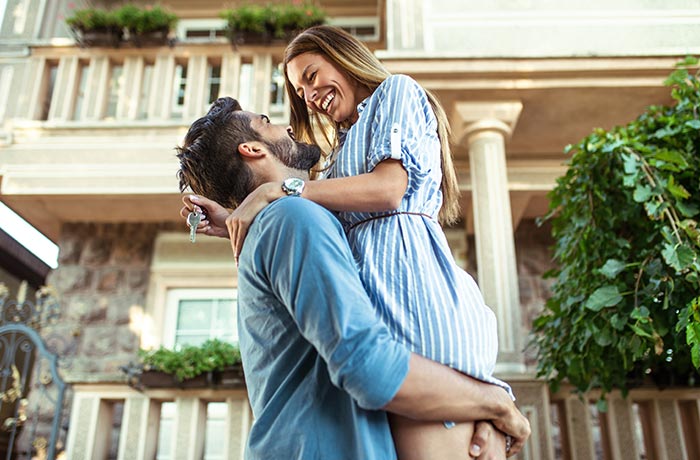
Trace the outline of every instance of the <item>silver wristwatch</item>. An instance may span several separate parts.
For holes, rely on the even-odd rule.
[[[297,178],[288,178],[283,181],[281,188],[289,196],[299,196],[302,194],[305,184],[304,180]]]

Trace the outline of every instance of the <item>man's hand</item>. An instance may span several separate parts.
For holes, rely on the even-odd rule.
[[[488,421],[481,421],[476,423],[474,433],[471,441],[469,454],[471,459],[486,460],[505,460],[506,456],[514,455],[511,450],[506,454],[506,444],[505,435],[499,431]]]
[[[230,214],[227,209],[215,202],[206,198],[195,195],[189,194],[182,197],[184,205],[180,211],[180,215],[186,222],[188,214],[194,210],[203,213],[203,217],[197,228],[197,233],[214,236],[227,238],[229,234],[226,227],[226,220]]]

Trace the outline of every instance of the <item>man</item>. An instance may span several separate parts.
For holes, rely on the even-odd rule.
[[[394,459],[396,455],[385,413],[381,409],[419,420],[464,422],[490,419],[496,427],[516,438],[510,453],[520,450],[531,429],[503,389],[477,381],[412,353],[393,340],[386,326],[377,318],[357,274],[356,266],[340,224],[328,211],[309,201],[294,196],[276,200],[261,212],[251,226],[239,260],[239,319],[240,345],[255,422],[249,434],[246,458],[351,459]],[[270,124],[268,117],[242,111],[235,99],[223,98],[216,101],[207,115],[193,123],[178,151],[180,185],[228,207],[236,207],[257,186],[266,182],[306,177],[308,169],[318,162],[320,151],[316,146],[295,142],[288,129]],[[227,211],[211,202],[199,199],[220,237]],[[484,451],[491,458],[498,458],[490,443]],[[295,194],[293,184],[288,182],[291,196]]]

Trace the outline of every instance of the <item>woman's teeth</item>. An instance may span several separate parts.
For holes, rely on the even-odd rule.
[[[323,111],[326,111],[331,102],[334,98],[334,93],[329,93],[324,99],[321,105],[321,107]]]

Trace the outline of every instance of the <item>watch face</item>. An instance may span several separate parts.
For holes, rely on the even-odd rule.
[[[296,191],[297,190],[304,185],[304,181],[298,178],[290,178],[285,180],[285,185],[288,189]]]
[[[304,180],[297,178],[288,178],[283,181],[283,185],[282,187],[285,192],[289,195],[300,195],[303,189],[304,185]]]

